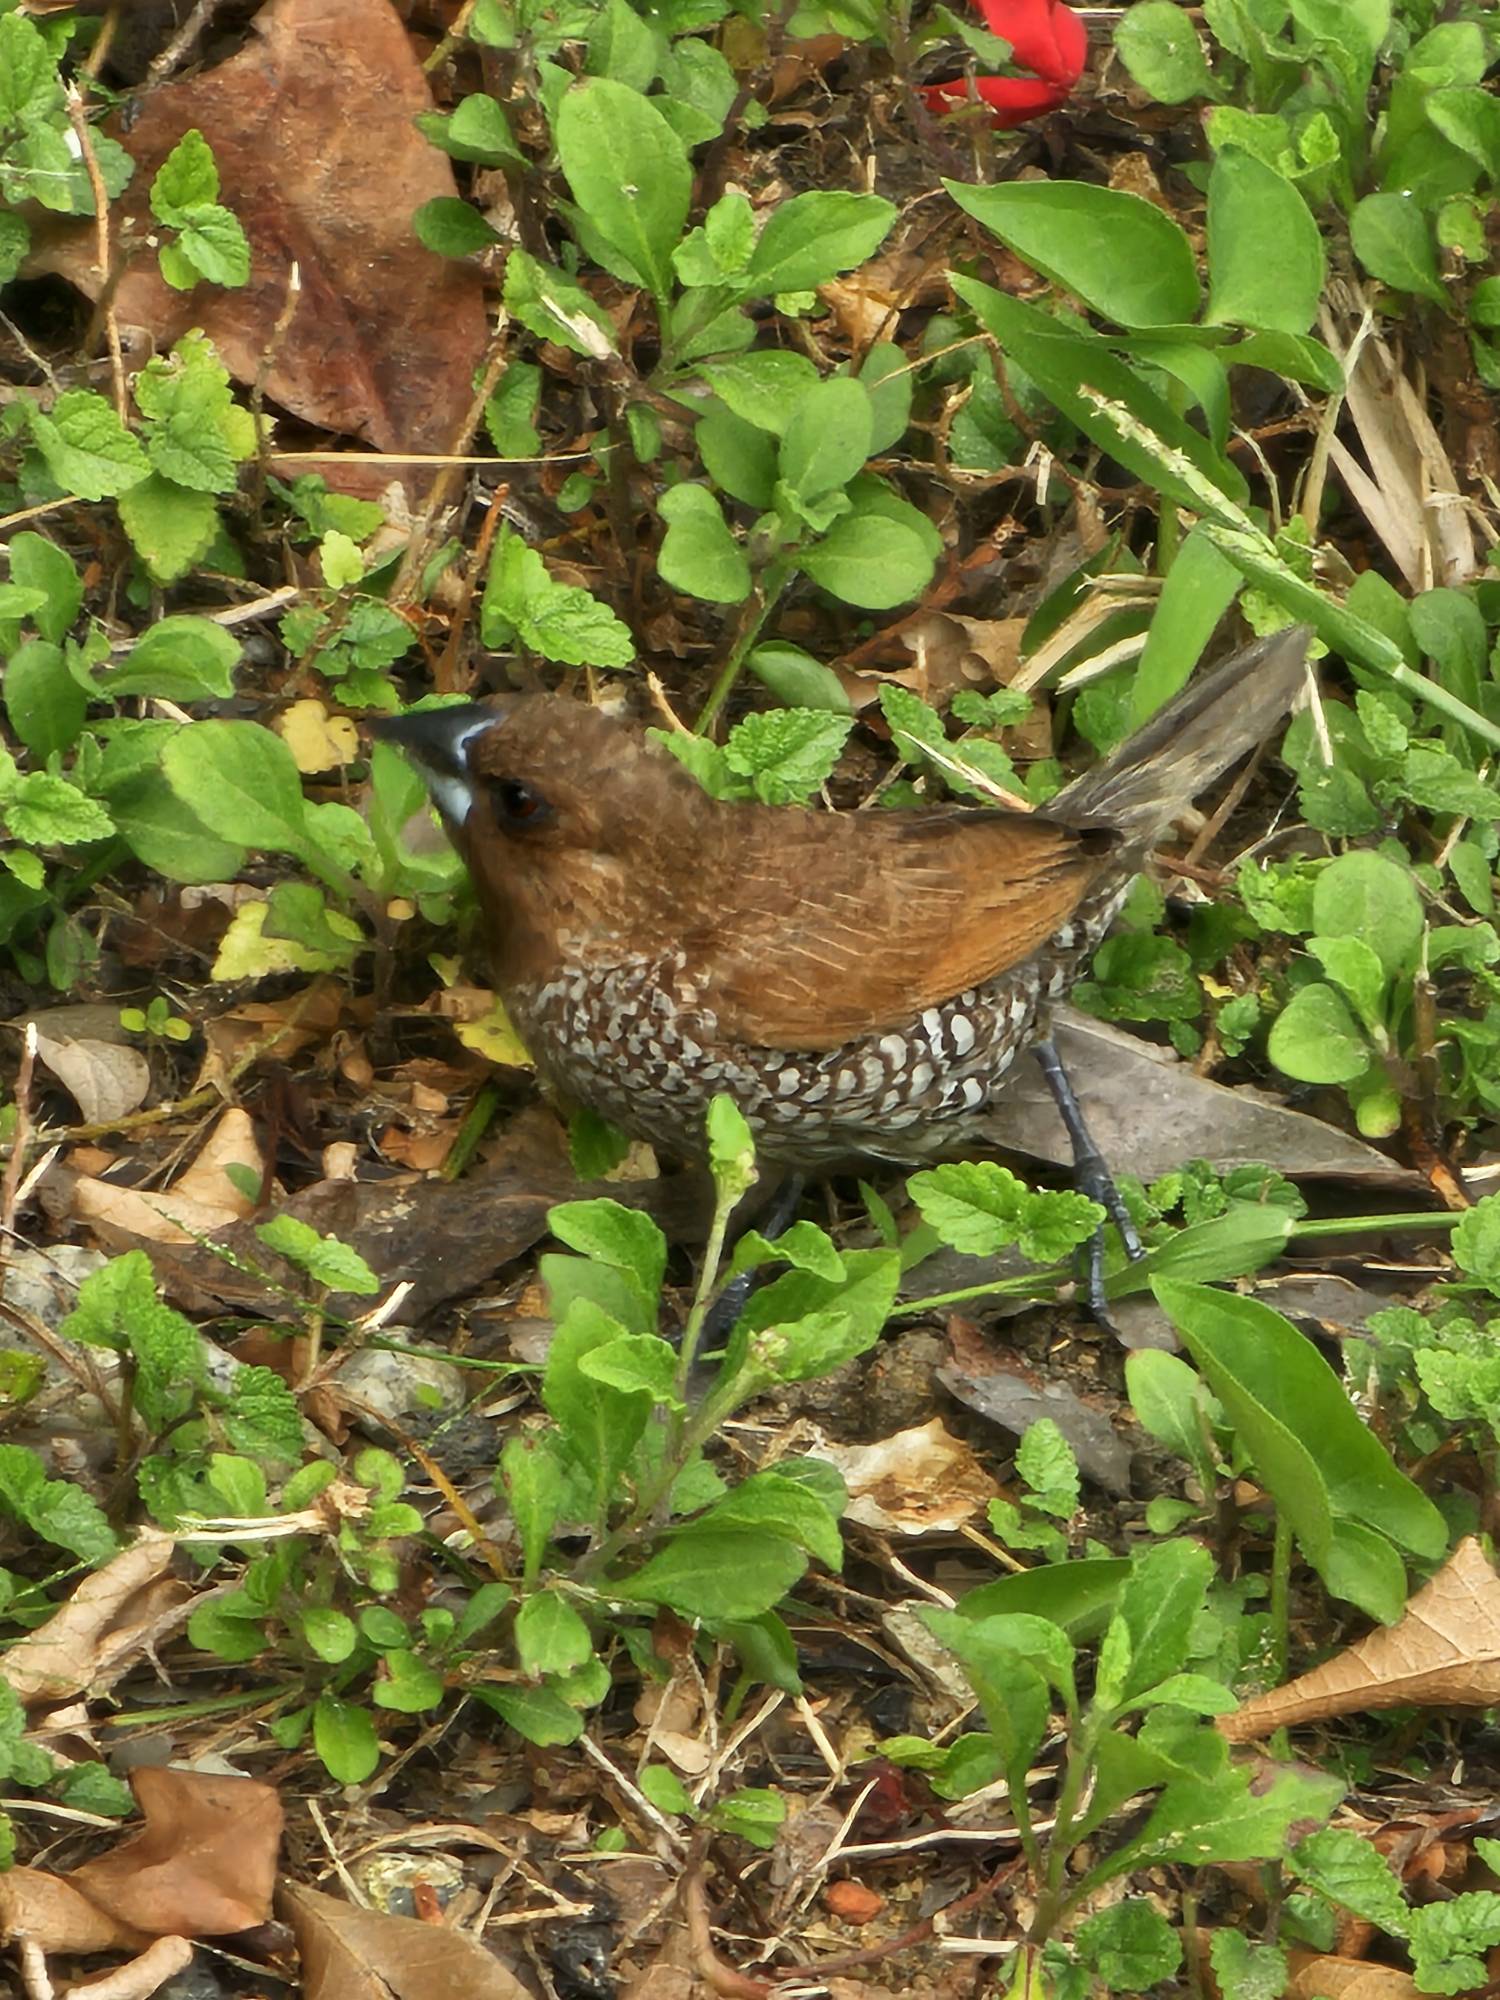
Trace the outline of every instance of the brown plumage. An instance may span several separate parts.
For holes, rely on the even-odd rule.
[[[767,1157],[780,1165],[821,1167],[861,1155],[909,1162],[980,1144],[988,1100],[1019,1053],[1045,1033],[1047,1005],[1077,979],[1153,840],[1202,788],[1268,733],[1296,697],[1307,638],[1300,630],[1258,644],[1190,686],[1134,736],[1036,814],[949,807],[840,814],[713,801],[667,752],[627,725],[559,696],[500,697],[491,705],[426,711],[380,727],[413,755],[470,870],[492,935],[494,978],[543,1075],[566,1097],[679,1155],[700,1153],[706,1104],[718,1090],[735,1095]]]

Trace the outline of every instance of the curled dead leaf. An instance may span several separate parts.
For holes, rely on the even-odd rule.
[[[1378,1628],[1316,1669],[1218,1719],[1218,1728],[1232,1741],[1249,1741],[1279,1728],[1340,1715],[1402,1706],[1489,1707],[1500,1701],[1500,1580],[1476,1537],[1466,1537],[1439,1572],[1410,1600],[1397,1625]]]

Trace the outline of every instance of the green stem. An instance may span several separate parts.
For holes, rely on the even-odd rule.
[[[915,1300],[900,1302],[894,1307],[892,1316],[907,1316],[933,1311],[985,1297],[1019,1297],[1044,1302],[1054,1297],[1061,1286],[1071,1280],[1066,1268],[1054,1267],[1053,1269],[989,1282]]]
[[[686,1403],[688,1385],[716,1285],[730,1219],[739,1198],[738,1194],[726,1195],[719,1192],[704,1254],[704,1261],[691,1311],[682,1337],[675,1383],[678,1399]]]
[[[701,736],[708,734],[739,677],[746,657],[755,644],[777,604],[794,568],[790,561],[772,560],[756,585],[755,611],[744,622],[695,725],[696,733]]]
[[[1490,721],[1437,683],[1403,663],[1386,669],[1393,682],[1495,748],[1500,748],[1500,726]]]
[[[1366,1235],[1415,1230],[1450,1231],[1461,1218],[1459,1214],[1447,1210],[1340,1218],[1300,1220],[1292,1224],[1288,1239],[1293,1241],[1347,1234]]]

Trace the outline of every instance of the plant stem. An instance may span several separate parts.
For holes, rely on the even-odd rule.
[[[1279,1686],[1286,1680],[1289,1653],[1289,1594],[1292,1548],[1292,1527],[1284,1510],[1278,1510],[1275,1526],[1269,1599],[1273,1684]]]
[[[892,1316],[906,1316],[935,1310],[983,1297],[1018,1297],[1045,1302],[1056,1297],[1057,1289],[1071,1280],[1070,1273],[1061,1266],[1048,1270],[1002,1279],[915,1300],[900,1302],[893,1308]]]
[[[1415,1230],[1450,1231],[1460,1219],[1458,1214],[1445,1210],[1389,1215],[1371,1215],[1356,1217],[1300,1220],[1291,1225],[1289,1241],[1305,1240],[1342,1234],[1365,1235]]]
[[[784,560],[774,560],[767,567],[757,584],[755,594],[749,602],[754,608],[742,621],[741,627],[695,726],[696,733],[701,736],[709,733],[738,678],[745,660],[777,604],[793,570],[793,564]]]

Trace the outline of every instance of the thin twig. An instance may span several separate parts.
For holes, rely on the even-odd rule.
[[[67,114],[78,143],[93,196],[95,211],[95,252],[100,284],[100,304],[110,359],[116,412],[122,425],[128,421],[128,402],[122,349],[110,281],[110,252],[108,198],[87,118],[84,97],[75,86],[68,89],[66,99]]]

